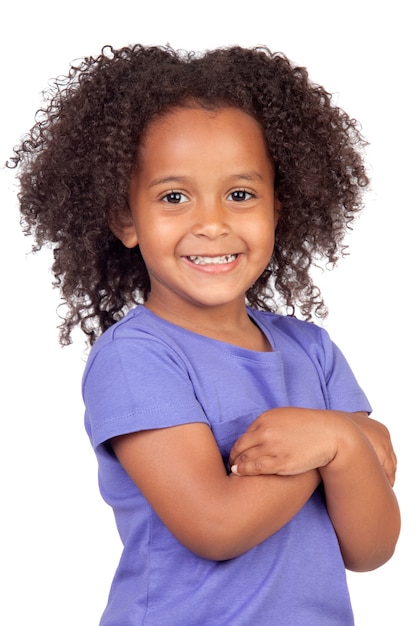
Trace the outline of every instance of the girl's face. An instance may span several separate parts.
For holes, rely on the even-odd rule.
[[[194,320],[218,312],[233,315],[245,309],[245,293],[261,274],[271,258],[279,205],[274,193],[274,171],[259,124],[250,116],[238,109],[229,107],[210,112],[200,108],[178,108],[151,123],[139,148],[139,167],[130,184],[129,195],[131,223],[124,225],[118,235],[126,246],[133,247],[138,244],[150,276],[151,290],[146,306],[162,317],[173,321],[177,318]]]

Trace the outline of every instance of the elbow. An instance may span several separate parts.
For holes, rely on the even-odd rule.
[[[235,538],[228,540],[224,533],[219,534],[211,532],[203,537],[190,539],[188,538],[182,542],[185,547],[201,558],[214,561],[225,561],[239,556],[249,550],[252,546],[241,545]]]
[[[400,532],[401,524],[399,513],[391,524],[389,530],[384,537],[377,540],[366,550],[363,550],[360,555],[350,555],[342,550],[345,565],[346,569],[355,572],[365,572],[372,571],[377,569],[389,561],[394,555]]]
[[[395,550],[395,546],[376,551],[371,554],[366,555],[359,558],[354,558],[344,557],[345,568],[353,572],[362,573],[372,571],[377,569],[389,561],[393,555]]]
[[[202,559],[214,561],[225,561],[236,557],[240,555],[240,554],[229,549],[221,548],[223,547],[214,545],[212,546],[199,546],[195,549],[191,551]]]
[[[394,549],[389,551],[381,552],[376,555],[369,556],[365,558],[357,559],[344,559],[345,566],[347,570],[358,573],[363,573],[372,571],[377,569],[382,566],[390,560],[394,553]]]
[[[202,524],[194,524],[192,531],[178,535],[177,538],[185,547],[198,556],[206,560],[219,561],[224,561],[234,558],[243,554],[259,543],[253,535],[250,539],[243,533],[239,533],[239,530],[227,525],[224,518],[220,521],[213,521]]]

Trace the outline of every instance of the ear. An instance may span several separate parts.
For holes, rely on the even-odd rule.
[[[138,243],[135,225],[132,218],[128,213],[123,214],[111,215],[109,219],[109,226],[114,235],[128,248],[134,248]]]

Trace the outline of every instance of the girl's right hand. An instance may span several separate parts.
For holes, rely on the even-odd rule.
[[[397,458],[392,445],[389,431],[383,424],[371,418],[365,413],[352,413],[351,418],[367,438],[372,446],[387,477],[391,485],[394,486],[397,466]]]

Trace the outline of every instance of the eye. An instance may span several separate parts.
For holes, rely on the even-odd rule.
[[[172,191],[162,197],[162,201],[168,203],[178,204],[183,202],[187,200],[186,196],[183,193],[175,191]]]
[[[228,197],[232,200],[236,202],[240,202],[248,200],[254,197],[255,196],[251,193],[243,189],[238,189],[240,190],[235,190],[230,193]]]

